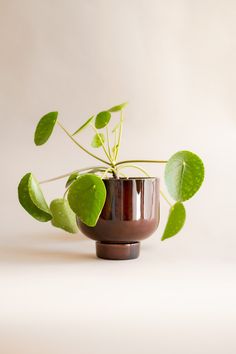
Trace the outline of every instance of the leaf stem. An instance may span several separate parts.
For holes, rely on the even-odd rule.
[[[65,191],[63,197],[63,199],[66,199],[66,195],[68,192],[70,188],[70,186],[68,186],[68,187]]]
[[[111,152],[110,142],[109,135],[108,127],[106,125],[106,130],[107,142],[108,152],[111,159],[112,160],[113,160]]]
[[[171,208],[172,206],[171,202],[167,199],[167,198],[164,193],[160,190],[160,193],[163,198],[168,204]]]
[[[125,164],[130,163],[137,163],[135,162],[142,163],[166,163],[169,161],[165,160],[126,160],[118,162],[114,165],[116,166]]]
[[[108,162],[99,157],[95,155],[89,151],[76,141],[73,137],[64,127],[58,120],[57,123],[68,136],[73,142],[85,152],[96,159],[108,165],[111,165],[110,162]]]
[[[91,126],[99,138],[100,141],[104,152],[110,162],[109,166],[110,165],[113,165],[113,163],[112,159],[107,150],[102,139],[101,138],[100,134],[94,125],[90,123]]]
[[[116,150],[115,159],[116,162],[119,152],[121,139],[123,128],[123,123],[124,119],[123,115],[123,111],[121,109],[120,116],[120,122],[119,133],[117,146]]]
[[[42,184],[55,181],[61,179],[65,178],[69,176],[73,173],[78,172],[93,171],[93,172],[101,170],[105,170],[106,168],[107,167],[98,166],[95,166],[91,167],[80,169],[75,170],[69,173],[63,174],[65,175],[60,175],[60,176],[45,180],[38,182],[41,184]]]
[[[114,147],[113,150],[114,148],[113,153],[113,159],[116,160],[116,156],[117,142],[117,130],[115,130],[114,135],[115,133],[114,140]]]
[[[111,168],[110,167],[106,169],[101,177],[101,179],[105,178],[107,174],[110,170],[112,171],[112,168]]]
[[[129,168],[127,167],[131,168],[135,168],[139,170],[143,173],[148,177],[150,177],[150,175],[146,172],[148,171],[146,171],[142,168],[138,166],[134,165],[122,165],[122,166],[118,168],[118,171],[123,168]]]
[[[129,179],[129,177],[125,174],[119,171],[119,174],[126,178],[127,179]]]

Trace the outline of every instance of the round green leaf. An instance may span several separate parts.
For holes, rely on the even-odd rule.
[[[170,209],[168,220],[162,237],[162,241],[175,235],[181,230],[185,222],[186,216],[186,212],[183,204],[179,202],[176,202]]]
[[[98,129],[104,128],[109,122],[111,117],[111,113],[108,111],[104,111],[100,112],[96,117],[95,122],[95,127]]]
[[[95,226],[102,210],[105,202],[106,196],[106,189],[104,184],[101,178],[93,174],[85,174],[77,179],[71,186],[68,193],[68,200],[71,208],[74,212],[80,219],[84,223],[89,226]]]
[[[50,205],[50,209],[52,214],[52,218],[51,222],[53,226],[60,228],[70,233],[77,233],[78,231],[78,227],[76,221],[76,216],[72,210],[71,209],[67,200],[65,199],[56,199],[52,201]]]
[[[18,187],[18,198],[20,203],[27,212],[36,219],[43,222],[46,222],[52,219],[51,213],[44,198],[43,194],[39,185],[37,181],[31,173],[27,173],[21,180]]]
[[[99,134],[95,134],[95,136],[94,136],[92,141],[91,144],[92,147],[97,148],[101,147],[105,140],[105,137],[103,133],[97,133]]]
[[[93,115],[92,117],[91,117],[79,128],[72,134],[73,136],[77,134],[87,127],[92,121],[94,117]]]
[[[47,142],[47,141],[51,135],[57,120],[58,112],[50,112],[42,117],[38,123],[37,127],[36,128],[34,137],[34,141],[36,145],[42,145]]]
[[[111,112],[115,112],[120,111],[128,105],[128,102],[124,102],[126,103],[123,103],[119,105],[114,106],[107,111]]]
[[[79,173],[77,172],[75,172],[71,174],[68,179],[66,183],[66,188],[70,186],[68,185],[70,185],[76,180],[79,175]]]
[[[165,181],[169,192],[173,199],[177,201],[185,201],[191,198],[199,189],[204,179],[204,166],[202,160],[195,154],[191,152],[187,151],[180,151],[173,155],[168,161],[166,165],[165,172]]]

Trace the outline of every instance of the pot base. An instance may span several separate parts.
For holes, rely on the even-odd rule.
[[[122,243],[116,243],[102,242],[98,241],[97,243],[96,241],[96,251],[97,257],[105,259],[114,260],[128,260],[138,258],[140,251],[140,242]]]

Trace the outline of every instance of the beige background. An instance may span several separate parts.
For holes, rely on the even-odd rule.
[[[1,194],[0,275],[0,351],[5,354],[90,353],[159,353],[166,354],[181,353],[234,354],[236,350],[235,333],[236,318],[235,295],[236,236],[235,231],[235,191],[236,169],[235,160],[236,106],[235,102],[236,24],[236,3],[232,0],[124,0],[120,1],[110,0],[0,0],[0,68],[1,172],[2,190]],[[160,237],[168,210],[163,201],[161,225],[157,233],[143,244],[141,258],[131,262],[107,262],[94,258],[94,243],[79,236],[69,236],[47,224],[40,224],[32,219],[19,207],[16,196],[17,183],[22,175],[30,169],[40,179],[52,177],[94,162],[77,149],[58,128],[47,145],[37,149],[33,144],[33,132],[39,117],[51,110],[59,110],[60,119],[72,132],[91,114],[128,100],[121,158],[168,158],[173,152],[183,149],[192,150],[202,157],[206,166],[205,183],[196,198],[186,204],[188,216],[185,228],[179,236],[161,244]],[[44,187],[48,200],[63,194],[63,181]],[[152,175],[163,176],[163,166],[146,166]],[[91,134],[86,132],[81,137],[81,142],[86,143]]]

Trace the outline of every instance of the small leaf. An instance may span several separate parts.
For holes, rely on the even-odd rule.
[[[112,151],[114,154],[115,154],[117,150],[119,145],[117,144],[113,146]]]
[[[101,112],[96,116],[95,123],[95,127],[98,129],[104,128],[109,122],[111,117],[111,113],[107,111],[103,111]]]
[[[179,202],[176,202],[170,209],[168,220],[162,237],[162,241],[175,235],[181,230],[185,222],[186,214],[186,212],[183,204]]]
[[[128,102],[124,102],[126,103],[123,103],[119,105],[117,105],[113,107],[108,110],[110,112],[115,112],[120,111],[128,105]]]
[[[106,189],[104,184],[101,178],[93,174],[85,174],[77,179],[71,186],[68,193],[68,200],[71,208],[80,219],[84,223],[89,226],[95,226],[102,210],[105,202],[106,196]]]
[[[51,213],[45,200],[42,192],[40,186],[37,181],[31,173],[27,173],[21,180],[18,187],[18,198],[20,203],[27,212],[36,219],[43,222],[46,222],[52,219]]]
[[[91,117],[79,128],[72,134],[73,136],[77,134],[87,127],[92,121],[94,117],[93,115],[92,117]]]
[[[70,233],[77,233],[78,231],[78,227],[76,221],[76,216],[70,207],[68,201],[65,199],[56,199],[52,201],[50,205],[50,209],[52,214],[52,218],[51,222],[53,226],[60,228]]]
[[[64,187],[68,188],[69,186],[70,185],[76,180],[79,175],[79,173],[77,172],[75,172],[71,174],[68,179],[66,183],[66,186]]]
[[[173,155],[168,161],[166,165],[165,172],[165,181],[169,192],[173,199],[177,201],[185,201],[191,198],[199,189],[204,179],[204,166],[202,160],[195,154],[191,152],[187,151],[180,151]]]
[[[117,131],[120,127],[120,122],[118,122],[112,130],[112,133],[116,133],[114,132]]]
[[[47,142],[47,141],[51,135],[57,120],[58,112],[50,112],[42,117],[38,123],[38,124],[36,128],[34,137],[34,141],[36,145],[41,145]]]
[[[92,141],[91,144],[92,147],[97,148],[101,147],[105,140],[105,137],[103,133],[99,133],[94,136]]]

